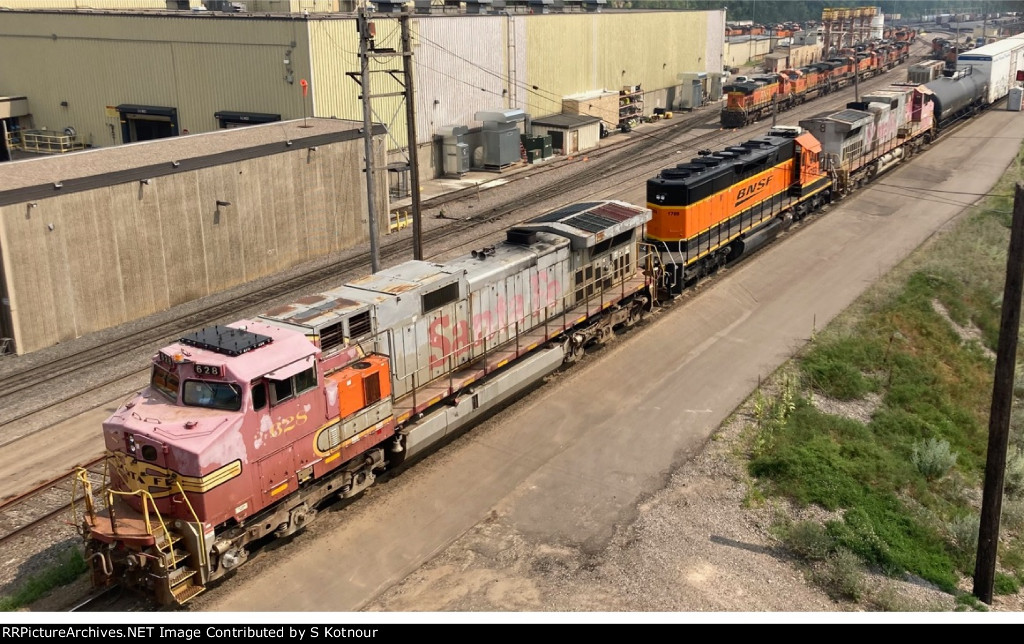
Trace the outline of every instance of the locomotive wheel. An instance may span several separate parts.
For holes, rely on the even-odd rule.
[[[571,364],[577,362],[584,355],[585,351],[583,346],[574,342],[571,337],[565,340],[565,355],[564,362],[567,364]]]

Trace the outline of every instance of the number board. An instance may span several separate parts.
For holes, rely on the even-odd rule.
[[[199,364],[193,364],[194,370],[197,375],[220,376],[222,375],[220,366],[216,366]]]

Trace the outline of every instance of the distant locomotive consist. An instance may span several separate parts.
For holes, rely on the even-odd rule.
[[[256,541],[293,534],[309,524],[326,501],[359,495],[385,470],[421,455],[584,353],[585,347],[607,341],[617,329],[632,327],[665,298],[766,243],[792,223],[908,158],[957,119],[977,112],[965,105],[990,105],[989,85],[976,70],[921,86],[896,85],[870,93],[841,111],[810,118],[666,170],[647,182],[647,207],[611,200],[571,204],[510,228],[504,240],[444,264],[411,261],[237,323],[198,330],[161,349],[152,359],[150,386],[121,405],[103,425],[108,476],[98,491],[89,490],[81,527],[95,587],[117,584],[138,590],[161,605],[181,605],[244,563]],[[947,93],[972,97],[964,104],[944,98]]]
[[[647,204],[653,213],[646,236],[657,253],[665,291],[677,294],[689,285],[768,242],[793,223],[835,199],[846,194],[909,157],[959,119],[973,115],[1006,96],[991,93],[989,78],[983,68],[962,67],[950,75],[922,85],[898,84],[870,93],[838,112],[801,120],[798,127],[786,126],[774,128],[769,135],[698,157],[663,171],[647,182]]]
[[[859,51],[853,49],[844,50],[832,58],[797,69],[787,69],[780,72],[757,75],[740,82],[722,87],[727,102],[721,113],[721,126],[725,128],[737,128],[748,125],[777,111],[784,111],[852,84],[858,79],[865,79],[890,70],[908,60],[910,45],[916,34],[912,31],[900,33],[906,40],[870,44]]]

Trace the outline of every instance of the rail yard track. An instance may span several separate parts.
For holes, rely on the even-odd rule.
[[[43,524],[65,514],[69,510],[69,506],[76,506],[84,500],[84,491],[78,483],[77,470],[68,472],[38,485],[27,491],[5,500],[0,505],[0,546],[18,536],[22,535]],[[98,484],[102,479],[102,458],[96,458],[83,467],[91,482]]]

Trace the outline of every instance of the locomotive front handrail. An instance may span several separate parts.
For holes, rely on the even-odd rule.
[[[173,481],[177,487],[195,522],[200,528],[198,531],[198,539],[199,545],[198,550],[200,557],[200,566],[205,569],[208,563],[208,549],[206,543],[205,534],[202,528],[202,524],[199,520],[197,515],[182,486],[180,480]]]
[[[85,512],[87,512],[90,518],[95,519],[95,512],[94,501],[91,482],[88,477],[88,471],[84,468],[80,467],[76,469],[75,475],[72,480],[71,501],[70,507],[72,516],[72,522],[78,527],[78,520],[75,501],[78,484],[81,483],[83,492],[83,498],[85,502]]]
[[[177,566],[177,560],[171,540],[171,535],[151,493],[146,490],[140,489],[130,492],[110,489],[109,486],[106,491],[106,496],[112,527],[112,532],[116,534],[116,527],[114,518],[113,503],[115,496],[139,496],[142,500],[142,513],[147,535],[154,538],[154,547],[163,554],[163,549],[156,539],[157,535],[153,531],[149,508],[150,503],[166,539],[169,551],[165,554],[170,554],[172,566]]]

